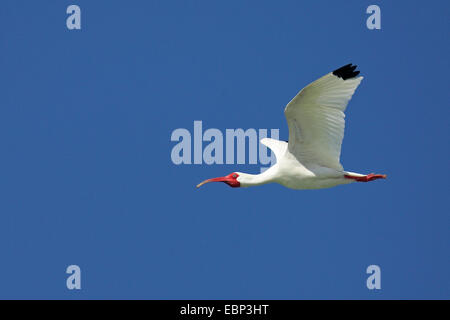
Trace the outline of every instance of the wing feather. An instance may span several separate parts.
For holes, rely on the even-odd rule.
[[[360,71],[354,71],[356,66],[347,65],[316,80],[304,88],[289,102],[285,109],[285,114],[289,128],[289,151],[293,154],[305,165],[312,164],[343,170],[340,160],[340,155],[345,126],[345,110],[349,101],[360,83],[363,77],[355,77]]]
[[[288,143],[284,141],[280,141],[275,139],[268,138],[264,138],[260,140],[261,143],[273,151],[277,160],[282,158],[287,149]]]

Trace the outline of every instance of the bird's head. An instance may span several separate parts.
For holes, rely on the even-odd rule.
[[[226,176],[208,179],[198,184],[197,187],[198,188],[207,183],[212,182],[224,182],[229,185],[229,186],[234,188],[242,186],[241,185],[239,181],[239,178],[241,174],[242,173],[234,172]]]

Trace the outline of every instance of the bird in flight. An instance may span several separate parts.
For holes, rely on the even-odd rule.
[[[253,174],[234,172],[226,176],[206,180],[197,185],[197,188],[209,182],[223,182],[232,187],[244,187],[255,186],[270,183],[278,183],[288,188],[295,189],[318,189],[332,187],[353,182],[367,182],[382,178],[386,179],[386,175],[372,173],[365,175],[344,170],[340,162],[341,146],[344,134],[345,122],[345,116],[344,112],[349,101],[363,78],[356,69],[356,65],[348,64],[323,76],[302,89],[287,105],[284,112],[289,128],[289,142],[268,138],[264,138],[260,142],[272,150],[276,157],[276,164],[260,174]]]

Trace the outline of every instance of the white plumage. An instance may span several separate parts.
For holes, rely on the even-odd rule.
[[[356,77],[360,71],[355,71],[356,67],[349,64],[325,75],[304,88],[289,102],[284,111],[289,129],[289,143],[268,138],[263,138],[261,142],[273,151],[277,159],[276,164],[264,172],[256,175],[237,172],[234,172],[227,176],[205,180],[198,187],[208,182],[222,181],[233,187],[245,187],[275,182],[293,189],[314,189],[325,188],[356,181],[365,182],[387,177],[383,175],[372,174],[366,175],[344,171],[340,161],[341,148],[345,126],[345,108],[364,77]]]

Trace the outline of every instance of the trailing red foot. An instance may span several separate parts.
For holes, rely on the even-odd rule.
[[[357,176],[345,175],[345,178],[352,179],[359,182],[367,182],[372,181],[378,179],[385,179],[388,177],[384,174],[374,174],[372,173],[365,176]]]

